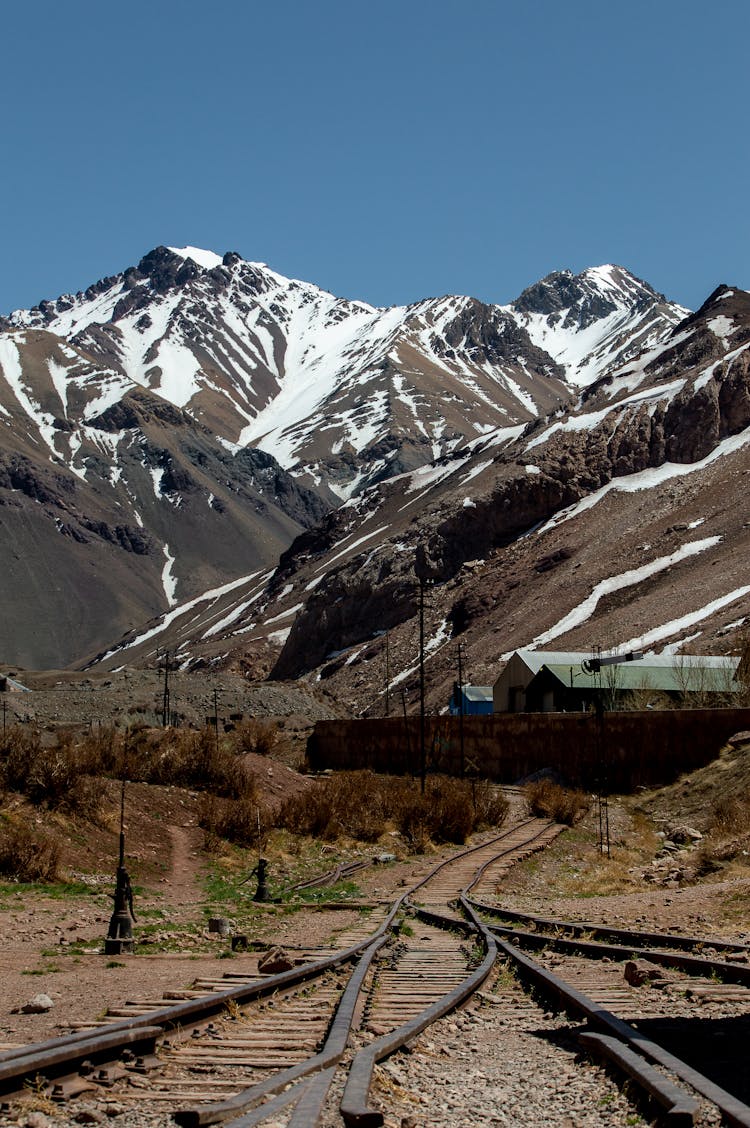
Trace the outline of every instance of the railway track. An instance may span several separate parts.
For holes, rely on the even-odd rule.
[[[541,819],[529,819],[443,862],[391,904],[339,937],[334,948],[300,950],[287,970],[261,976],[250,955],[242,972],[196,982],[161,999],[135,998],[96,1025],[45,1043],[0,1052],[0,1089],[7,1104],[26,1083],[62,1102],[77,1095],[157,1117],[153,1123],[196,1126],[221,1123],[241,1128],[263,1123],[298,1128],[340,1123],[368,1128],[384,1124],[389,1095],[380,1088],[378,1101],[373,1100],[373,1081],[381,1084],[385,1060],[471,999],[491,999],[503,1030],[518,1021],[537,1028],[551,1022],[521,988],[523,983],[572,1014],[572,1031],[586,1056],[605,1059],[638,1084],[670,1123],[700,1123],[708,1103],[728,1124],[750,1126],[746,1069],[737,1053],[709,1062],[706,1037],[718,1043],[730,1029],[733,1041],[744,1050],[750,1019],[750,968],[747,947],[521,915],[489,903],[508,867],[546,845],[561,829]],[[647,962],[657,971],[637,986],[625,979],[624,966]],[[493,972],[498,954],[518,979]]]
[[[674,1077],[716,1107],[727,1124],[750,1126],[750,1074],[747,1063],[747,1047],[750,1041],[750,946],[708,938],[618,928],[517,913],[471,899],[471,907],[487,921],[499,947],[527,984],[587,1023],[579,1032],[582,1048],[615,1064],[653,1094],[674,1122],[693,1123],[700,1113],[695,1096],[673,1084]],[[542,952],[535,960],[527,950]]]
[[[494,942],[483,939],[483,929],[461,920],[455,906],[460,893],[479,866],[520,858],[543,844],[550,825],[537,819],[528,821],[450,859],[381,914],[381,920],[364,922],[359,936],[347,935],[348,947],[298,953],[295,967],[274,975],[229,975],[218,981],[197,979],[192,986],[160,999],[137,998],[116,1009],[97,1025],[34,1047],[20,1047],[0,1054],[0,1085],[7,1095],[30,1082],[60,1100],[83,1094],[104,1094],[129,1106],[159,1108],[186,1126],[236,1120],[261,1123],[282,1103],[299,1105],[289,1121],[310,1124],[311,1103],[322,1109],[333,1068],[352,1056],[352,1043],[360,1050],[352,1059],[350,1081],[342,1100],[343,1116],[351,1123],[366,1123],[379,1118],[365,1107],[373,1063],[468,997],[487,976],[494,960]],[[418,894],[423,905],[409,900]]]

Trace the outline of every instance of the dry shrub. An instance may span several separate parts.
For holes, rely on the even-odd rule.
[[[122,756],[123,736],[113,727],[109,726],[89,730],[80,740],[78,744],[78,752],[80,761],[85,767],[88,773],[94,775],[120,775]]]
[[[303,834],[329,841],[345,835],[369,842],[375,842],[386,829],[386,814],[383,791],[378,785],[377,776],[368,771],[338,773],[297,795],[291,796],[280,806],[275,819],[277,825],[297,834]]]
[[[747,830],[750,823],[750,796],[743,793],[719,797],[711,809],[705,836],[695,852],[694,868],[697,876],[705,876],[719,871],[725,864],[745,855],[750,847],[750,835]]]
[[[0,873],[3,877],[22,882],[53,882],[59,877],[60,854],[59,845],[51,839],[33,834],[26,826],[10,824],[4,821],[0,825]]]
[[[255,792],[255,780],[236,753],[217,741],[215,729],[207,727],[199,731],[183,729],[155,729],[139,724],[122,733],[112,728],[87,735],[81,743],[81,754],[91,770],[132,780],[211,792],[218,795],[251,798]]]
[[[41,745],[38,734],[26,732],[19,727],[13,726],[6,731],[0,739],[0,780],[4,790],[25,794],[30,766],[41,752]]]
[[[589,795],[581,791],[566,788],[549,779],[540,779],[525,785],[525,795],[530,813],[539,817],[548,818],[556,822],[571,826],[581,818],[590,805]]]
[[[730,835],[744,832],[747,828],[750,816],[750,798],[745,795],[735,795],[731,796],[723,796],[714,803],[709,820],[709,829],[720,834]]]
[[[9,730],[0,742],[0,788],[25,794],[34,804],[65,810],[95,819],[104,793],[103,776],[212,792],[221,796],[252,799],[256,791],[256,780],[237,754],[218,741],[214,729],[208,727],[202,730],[154,729],[143,726],[135,726],[123,732],[112,728],[89,732],[75,744],[70,734],[60,735],[52,748],[44,748],[37,734],[28,734],[19,729]]]
[[[507,817],[509,809],[508,801],[500,789],[486,780],[472,781],[472,799],[475,816],[475,829],[494,827],[502,825]]]
[[[431,841],[431,813],[429,804],[426,794],[422,795],[418,790],[414,790],[412,794],[403,797],[403,801],[395,813],[395,820],[397,828],[409,846],[411,850],[417,853],[423,853]]]
[[[207,727],[199,732],[187,730],[168,730],[151,765],[147,782],[173,785],[236,798],[251,798],[255,792],[255,779],[236,755],[220,745],[216,738],[215,730]]]
[[[242,721],[238,724],[232,735],[235,749],[238,754],[254,753],[258,755],[267,756],[273,752],[279,740],[280,730],[277,724],[264,722],[251,718]]]
[[[104,794],[104,783],[89,774],[86,761],[81,757],[68,734],[59,736],[54,746],[44,747],[36,734],[25,734],[19,729],[11,729],[0,742],[0,779],[3,789],[23,794],[35,805],[79,815],[97,821]]]
[[[216,849],[220,840],[227,841],[246,848],[259,848],[265,837],[269,824],[269,817],[266,809],[251,797],[236,799],[220,799],[212,795],[203,795],[198,814],[198,822],[205,832],[207,849]]]
[[[480,825],[500,825],[507,812],[507,803],[487,786],[440,776],[429,777],[424,794],[416,781],[392,777],[379,777],[369,771],[337,773],[303,793],[289,798],[281,807],[276,817],[276,824],[298,834],[304,834],[330,841],[344,835],[368,842],[376,842],[390,825],[394,825],[414,850],[423,850],[429,841],[461,843]]]

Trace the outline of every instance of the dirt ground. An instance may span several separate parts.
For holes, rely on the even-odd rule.
[[[221,857],[207,854],[198,820],[199,795],[175,788],[127,784],[125,817],[126,861],[135,889],[137,954],[108,957],[102,951],[110,920],[119,837],[119,784],[110,781],[108,825],[97,828],[32,809],[17,797],[5,797],[4,814],[53,830],[65,840],[65,866],[75,885],[45,889],[0,884],[0,1043],[4,1046],[52,1037],[102,1014],[105,1008],[135,998],[158,998],[163,990],[185,987],[200,975],[257,971],[258,953],[232,954],[227,938],[209,930],[209,917],[219,915],[260,944],[278,943],[301,951],[332,943],[335,933],[358,922],[364,905],[389,900],[449,852],[448,848],[411,856],[392,832],[378,843],[300,844],[280,837],[268,844],[271,884],[280,890],[343,859],[393,857],[357,873],[348,907],[326,912],[314,904],[293,911],[286,905],[258,906],[252,902],[254,853],[234,850]],[[713,871],[707,863],[722,846],[710,826],[710,812],[730,796],[747,795],[750,778],[750,743],[740,741],[712,765],[660,791],[609,801],[609,856],[599,835],[599,811],[595,802],[582,822],[561,834],[551,847],[514,868],[496,890],[497,901],[508,906],[566,918],[686,932],[750,943],[750,842],[738,841]],[[250,757],[262,793],[275,801],[319,783],[273,758]],[[43,1013],[23,1013],[22,1008],[41,992],[54,1004]],[[515,817],[523,814],[523,799],[514,795]]]

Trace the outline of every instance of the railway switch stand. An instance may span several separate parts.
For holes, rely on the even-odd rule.
[[[260,857],[256,866],[251,873],[250,877],[257,876],[258,880],[256,891],[253,897],[253,902],[269,903],[272,899],[269,892],[267,882],[267,873],[268,863],[265,858]]]
[[[133,897],[130,879],[125,863],[124,811],[125,798],[125,780],[122,781],[119,856],[114,897],[114,910],[110,920],[108,934],[105,940],[104,954],[119,954],[133,952],[134,942],[132,925],[136,919],[133,907]]]

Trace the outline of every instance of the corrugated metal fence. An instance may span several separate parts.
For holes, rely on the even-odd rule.
[[[487,717],[464,717],[463,760],[466,773],[510,784],[545,767],[555,770],[571,785],[595,789],[605,769],[608,790],[622,792],[665,783],[714,759],[731,734],[750,729],[750,709],[708,709],[605,713],[600,722],[594,714],[498,714]],[[308,746],[309,763],[314,770],[368,768],[383,773],[420,775],[422,758],[419,716],[317,722]],[[458,775],[461,769],[460,719],[453,716],[426,717],[425,726],[425,758],[427,771]]]

